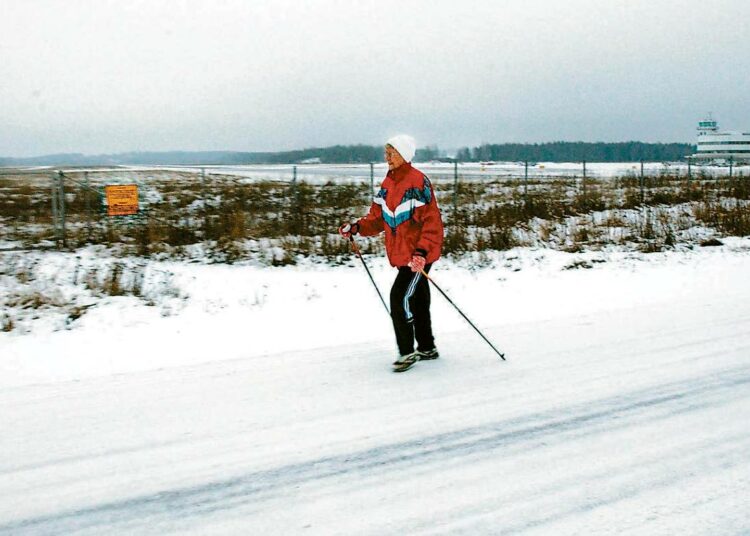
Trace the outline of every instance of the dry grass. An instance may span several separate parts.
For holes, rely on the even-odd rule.
[[[232,263],[254,254],[252,244],[263,242],[284,252],[265,255],[270,264],[291,264],[300,256],[319,255],[332,260],[349,254],[349,245],[334,233],[340,223],[365,214],[371,199],[369,184],[310,184],[303,182],[248,181],[225,175],[211,175],[204,181],[193,173],[165,172],[129,172],[128,179],[141,185],[142,209],[138,216],[107,218],[101,195],[102,186],[114,178],[92,174],[90,191],[83,188],[83,173],[70,174],[73,180],[66,181],[66,236],[69,248],[97,242],[117,248],[125,254],[143,256],[179,256],[190,246],[201,243],[214,261]],[[678,240],[677,231],[685,226],[675,212],[662,209],[684,205],[693,207],[691,217],[722,235],[750,235],[750,222],[744,202],[750,200],[750,181],[746,178],[716,179],[697,173],[691,181],[666,173],[643,179],[632,174],[607,180],[559,178],[459,182],[456,207],[452,181],[434,185],[446,225],[445,251],[451,253],[510,248],[528,243],[573,249],[631,242],[640,249],[672,247]],[[3,224],[0,239],[19,241],[29,246],[53,240],[50,175],[19,175],[0,176],[0,220]],[[380,252],[383,246],[376,240],[362,240],[365,251]]]

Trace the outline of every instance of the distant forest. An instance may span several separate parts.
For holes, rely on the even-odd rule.
[[[486,144],[473,148],[461,148],[455,157],[460,161],[517,161],[576,162],[580,161],[599,162],[670,161],[678,161],[695,152],[695,146],[683,143],[645,143],[632,141],[613,143],[556,142],[537,144]]]
[[[222,165],[324,163],[335,164],[381,162],[383,158],[383,146],[353,145],[339,145],[325,148],[311,148],[281,152],[240,152],[220,151],[198,152],[138,152],[98,155],[68,154],[50,155],[26,158],[0,158],[0,166],[36,166],[40,165],[59,166],[126,165]],[[418,149],[415,158],[416,162],[439,160],[444,161],[477,162],[484,161],[577,162],[584,160],[588,162],[677,161],[694,152],[695,146],[684,143],[646,143],[632,141],[615,143],[559,142],[532,144],[484,144],[474,148],[464,147],[451,156],[434,145]]]

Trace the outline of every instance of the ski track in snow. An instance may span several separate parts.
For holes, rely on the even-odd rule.
[[[359,348],[335,347],[71,381],[0,389],[0,420],[0,534],[511,534],[750,534],[750,427],[746,424],[750,408],[750,292],[739,287],[714,298],[709,305],[690,300],[488,329],[487,334],[506,352],[509,362],[502,362],[469,330],[440,335],[441,360],[422,363],[400,376],[389,372],[389,347],[377,343]]]
[[[577,408],[569,408],[418,439],[338,456],[321,458],[193,487],[173,490],[21,521],[2,528],[12,530],[70,531],[110,525],[129,525],[136,522],[169,520],[173,522],[185,516],[201,516],[244,507],[250,502],[254,502],[250,510],[256,512],[262,510],[262,503],[270,497],[283,499],[291,488],[314,482],[324,486],[332,479],[343,478],[347,487],[354,485],[355,480],[379,472],[397,473],[423,471],[426,466],[436,466],[442,461],[464,458],[464,463],[471,463],[470,456],[509,455],[526,449],[595,434],[611,433],[616,429],[664,419],[734,402],[745,394],[738,391],[750,384],[750,366],[724,371],[709,379],[693,380],[666,386],[658,393],[648,389]],[[564,512],[515,527],[513,531],[551,522],[560,517],[600,506],[657,486],[672,486],[685,478],[680,475],[671,475],[629,486]],[[725,469],[737,466],[750,447],[750,433],[733,438],[729,446],[704,445],[699,454],[683,456],[693,463],[698,459],[712,457],[714,466]],[[605,474],[589,475],[589,480],[602,480],[612,476]],[[545,494],[556,493],[565,485],[543,490]]]

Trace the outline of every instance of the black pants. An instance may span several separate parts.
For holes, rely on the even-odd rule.
[[[397,276],[392,287],[390,295],[391,313],[398,348],[400,355],[405,355],[413,352],[415,337],[417,344],[417,350],[426,351],[435,348],[434,338],[432,332],[430,310],[430,292],[428,280],[420,273],[413,273],[409,267],[399,267]],[[431,263],[425,266],[426,274],[431,269]]]

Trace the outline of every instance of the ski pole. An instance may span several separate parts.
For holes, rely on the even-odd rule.
[[[499,352],[495,347],[470,320],[447,295],[423,269],[421,272],[424,276],[448,301],[461,315],[471,326],[489,345],[498,355],[501,359],[506,360],[503,353]]]
[[[390,312],[386,303],[373,278],[369,269],[353,236],[349,237],[352,246],[362,263],[380,299],[383,304],[388,315],[390,316]]]

